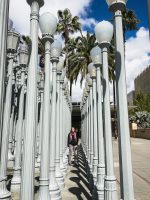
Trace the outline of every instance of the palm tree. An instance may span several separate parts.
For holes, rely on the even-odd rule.
[[[138,30],[138,25],[140,21],[137,17],[135,12],[132,10],[126,9],[125,12],[124,10],[122,14],[123,18],[123,26],[124,40],[125,42],[125,34],[127,31]]]
[[[86,36],[81,35],[81,36],[69,40],[66,46],[69,51],[68,58],[69,69],[68,71],[69,79],[71,80],[71,84],[70,84],[71,86],[74,80],[76,81],[78,77],[79,74],[81,74],[81,84],[88,71],[88,69],[87,67],[91,61],[90,54],[91,49],[96,45],[96,39],[94,34],[91,34],[87,32]]]
[[[68,55],[69,51],[67,47],[66,47],[69,40],[70,33],[71,34],[72,34],[79,31],[81,32],[81,24],[79,22],[79,18],[80,17],[76,16],[73,17],[69,9],[66,8],[66,9],[62,11],[63,10],[58,10],[58,13],[57,11],[59,22],[58,20],[57,31],[59,33],[61,33],[61,35],[65,42],[65,53],[66,57],[65,61],[66,71],[66,75],[68,78]]]

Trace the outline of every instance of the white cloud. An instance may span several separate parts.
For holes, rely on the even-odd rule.
[[[93,18],[83,18],[85,19],[81,18],[80,20],[80,24],[81,23],[83,28],[86,27],[84,28],[89,27],[87,28],[95,27],[98,22]]]
[[[81,15],[85,17],[87,14],[87,10],[92,0],[77,0],[73,2],[74,1],[66,0],[45,0],[45,3],[43,7],[41,8],[40,13],[41,14],[48,11],[56,15],[57,17],[57,12],[59,9],[64,10],[62,9],[68,8],[70,9],[72,14],[81,16]],[[14,1],[10,1],[10,9],[9,13],[10,17],[14,22],[14,27],[22,34],[29,34],[30,24],[30,7],[26,2],[26,0],[12,0]]]
[[[137,37],[132,37],[127,40],[126,43],[126,68],[127,86],[127,90],[128,92],[134,89],[134,80],[150,63],[150,46],[149,35],[149,31],[143,27],[142,27],[137,31],[136,36]]]
[[[85,81],[84,79],[81,87],[80,83],[81,75],[79,75],[77,80],[76,84],[74,83],[72,87],[72,102],[80,102],[82,97],[83,90],[85,85]]]

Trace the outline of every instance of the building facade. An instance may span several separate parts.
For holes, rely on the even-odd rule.
[[[137,77],[134,81],[135,87],[135,93],[138,93],[139,91],[143,92],[141,93],[150,94],[150,66],[148,67],[138,76]]]

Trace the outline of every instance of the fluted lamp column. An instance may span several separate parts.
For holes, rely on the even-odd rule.
[[[90,177],[89,175],[90,183],[90,184],[92,188],[92,184],[93,176],[92,174],[93,170],[93,159],[94,155],[93,150],[94,145],[93,136],[93,131],[94,133],[93,129],[93,125],[94,127],[93,122],[93,96],[92,89],[93,85],[92,80],[90,77],[90,75],[88,72],[86,79],[90,88],[89,103],[90,101],[90,118],[89,116],[90,124],[90,130],[89,128],[90,134],[90,165],[89,163],[90,167],[89,165],[90,169]]]
[[[106,1],[109,7],[110,11],[114,13],[114,27],[115,39],[116,53],[115,57],[116,61],[115,64],[116,64],[115,68],[116,72],[116,87],[117,105],[118,118],[119,140],[120,167],[121,171],[120,175],[121,179],[121,198],[125,200],[129,200],[127,199],[133,200],[134,198],[133,176],[132,171],[131,149],[130,142],[129,120],[128,112],[127,97],[126,75],[125,66],[125,52],[123,32],[122,13],[125,9],[127,0],[108,0]]]
[[[94,130],[93,137],[94,144],[93,151],[94,155],[93,160],[93,172],[94,186],[96,185],[97,179],[97,173],[98,157],[98,143],[97,138],[98,140],[97,134],[98,136],[97,127],[98,127],[97,122],[97,94],[96,77],[96,69],[93,63],[91,63],[90,65],[89,63],[88,69],[90,76],[92,80],[93,86],[93,114],[93,132]]]
[[[25,78],[25,73],[28,62],[29,55],[28,50],[28,46],[24,44],[22,45],[20,45],[19,52],[19,60],[21,71],[21,88],[19,100],[19,107],[18,120],[17,125],[18,123],[17,130],[17,137],[16,150],[15,161],[14,172],[13,177],[11,183],[11,190],[20,192],[21,176],[21,163],[22,149],[22,145],[23,121],[24,102],[24,96]]]
[[[5,85],[4,87],[5,79],[5,73],[6,65],[7,47],[7,36],[8,28],[9,28],[9,31],[12,27],[12,25],[13,25],[11,20],[9,20],[8,22],[9,10],[9,0],[1,0],[0,3],[0,50],[1,48],[0,53],[0,151],[1,151],[2,133],[3,115],[4,104],[4,100],[5,90],[4,91]],[[7,24],[9,21],[9,27],[7,25]]]
[[[90,53],[92,61],[93,61],[95,68],[96,66],[97,82],[97,102],[98,110],[97,114],[98,118],[98,158],[97,175],[97,186],[96,184],[97,189],[98,199],[100,200],[104,200],[104,186],[105,168],[105,163],[104,146],[104,142],[103,127],[103,123],[102,106],[102,89],[101,84],[102,86],[101,79],[101,74],[102,60],[101,49],[97,46],[93,48]]]
[[[60,189],[61,189],[61,191],[64,186],[64,179],[62,173],[60,169],[60,145],[61,141],[60,140],[62,137],[61,138],[62,130],[60,127],[62,118],[61,117],[61,109],[60,111],[61,105],[60,106],[61,100],[60,91],[60,86],[62,70],[64,65],[64,59],[65,58],[61,57],[60,56],[59,61],[57,65],[57,96],[56,101],[57,99],[56,105],[56,109],[57,115],[56,120],[57,118],[56,123],[56,154],[55,158],[56,156],[55,164],[56,162],[55,167],[55,176]]]
[[[50,143],[50,167],[49,176],[50,174],[49,180],[49,187],[50,195],[51,199],[61,199],[61,196],[59,188],[56,180],[55,173],[55,165],[56,147],[56,140],[59,138],[56,138],[56,130],[57,132],[56,125],[56,121],[57,117],[56,112],[56,74],[57,64],[59,60],[59,57],[61,53],[62,49],[62,45],[58,40],[54,40],[54,41],[51,46],[51,53],[52,71],[52,85],[53,89],[52,94],[52,100],[51,117],[51,126]]]
[[[30,35],[32,43],[32,46],[30,59],[28,69],[28,70],[27,93],[26,98],[25,129],[25,133],[23,149],[23,154],[22,171],[21,192],[20,199],[23,200],[33,200],[34,198],[34,182],[35,160],[35,143],[36,133],[37,105],[37,77],[38,55],[38,29],[39,13],[40,7],[44,6],[44,1],[42,0],[27,0],[27,2],[30,6],[31,8],[30,23]]]
[[[43,126],[42,128],[43,120],[43,100],[44,96],[43,98],[44,94],[44,74],[45,73],[41,72],[41,79],[39,85],[40,101],[41,105],[40,106],[40,112],[39,127],[39,139],[38,152],[38,156],[37,160],[38,166],[40,166],[41,158],[41,150],[42,140]]]
[[[105,161],[106,167],[105,186],[105,188],[104,199],[109,200],[119,199],[118,198],[117,196],[116,179],[114,175],[113,156],[112,142],[112,138],[111,119],[110,100],[109,85],[108,66],[108,50],[113,34],[113,27],[111,23],[106,21],[102,21],[96,25],[95,30],[96,38],[102,50],[102,56],[103,64],[102,68],[103,76],[103,94],[104,114],[104,127],[105,133],[104,131],[105,142],[106,162]]]
[[[64,166],[63,159],[63,136],[64,138],[63,129],[63,121],[64,117],[63,106],[63,87],[64,79],[66,74],[66,70],[65,67],[62,71],[62,74],[60,80],[60,168],[63,174],[64,175],[65,175],[66,167]]]
[[[87,172],[89,178],[90,173],[90,169],[91,155],[91,107],[90,94],[90,90],[92,89],[90,89],[92,86],[92,79],[91,79],[89,74],[87,74],[86,79],[86,81],[89,87],[89,91],[88,102],[88,116],[89,114],[88,121],[88,130],[89,134],[88,139],[88,167]]]
[[[6,89],[5,101],[4,108],[3,120],[2,139],[1,154],[0,159],[1,157],[0,166],[0,199],[6,199],[10,197],[11,193],[7,190],[6,186],[7,176],[7,171],[8,153],[9,134],[9,128],[10,122],[9,124],[10,119],[11,109],[11,105],[12,87],[13,70],[14,64],[13,66],[14,58],[14,54],[16,53],[18,45],[19,39],[19,34],[13,30],[11,30],[8,32],[7,43],[8,61],[8,74],[7,72],[8,83]]]
[[[42,136],[41,155],[40,175],[40,182],[39,199],[42,200],[48,200],[50,199],[49,188],[49,164],[50,158],[49,154],[50,150],[50,60],[51,56],[50,54],[51,44],[53,41],[53,34],[55,33],[57,25],[57,21],[56,17],[52,14],[47,12],[47,13],[42,14],[39,21],[40,23],[40,27],[42,34],[42,40],[44,41],[45,45],[45,79],[44,92],[43,111],[43,131]]]

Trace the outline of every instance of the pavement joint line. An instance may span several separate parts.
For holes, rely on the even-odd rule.
[[[134,170],[133,169],[133,173],[143,180],[145,182],[150,185],[150,183],[147,179],[143,177]]]

